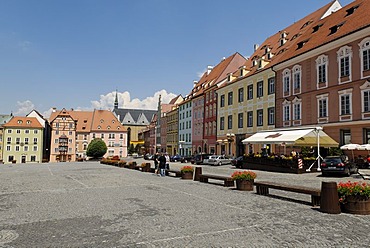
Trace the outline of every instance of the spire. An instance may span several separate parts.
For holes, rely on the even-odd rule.
[[[118,107],[118,95],[117,90],[116,88],[116,92],[114,105],[114,109],[117,109]]]

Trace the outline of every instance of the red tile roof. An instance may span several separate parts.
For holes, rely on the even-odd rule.
[[[35,117],[28,117],[14,116],[10,121],[3,125],[3,127],[12,128],[29,128],[42,129],[43,127]]]

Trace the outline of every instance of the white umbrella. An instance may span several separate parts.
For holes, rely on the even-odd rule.
[[[356,144],[347,144],[340,147],[341,150],[351,150],[352,154],[352,158],[354,159],[353,149],[354,150],[360,150],[361,146],[362,145]]]
[[[359,150],[368,150],[369,152],[370,148],[370,144],[363,144],[362,146],[361,144]]]

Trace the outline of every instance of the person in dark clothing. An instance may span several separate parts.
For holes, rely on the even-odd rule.
[[[160,177],[161,176],[165,176],[165,169],[166,163],[166,159],[163,153],[159,156],[158,160],[159,162]]]

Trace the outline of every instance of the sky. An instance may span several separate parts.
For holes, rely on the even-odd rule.
[[[128,108],[156,109],[159,94],[165,104],[179,94],[186,96],[191,91],[194,80],[198,80],[208,65],[217,65],[223,57],[227,57],[237,52],[246,57],[252,54],[254,44],[260,44],[267,38],[330,2],[329,0],[268,0],[262,1],[240,0],[59,0],[0,0],[0,114],[26,115],[34,108],[47,118],[51,108],[88,110],[99,109],[112,109],[116,90],[119,97],[119,108]],[[339,0],[343,7],[353,0]]]

